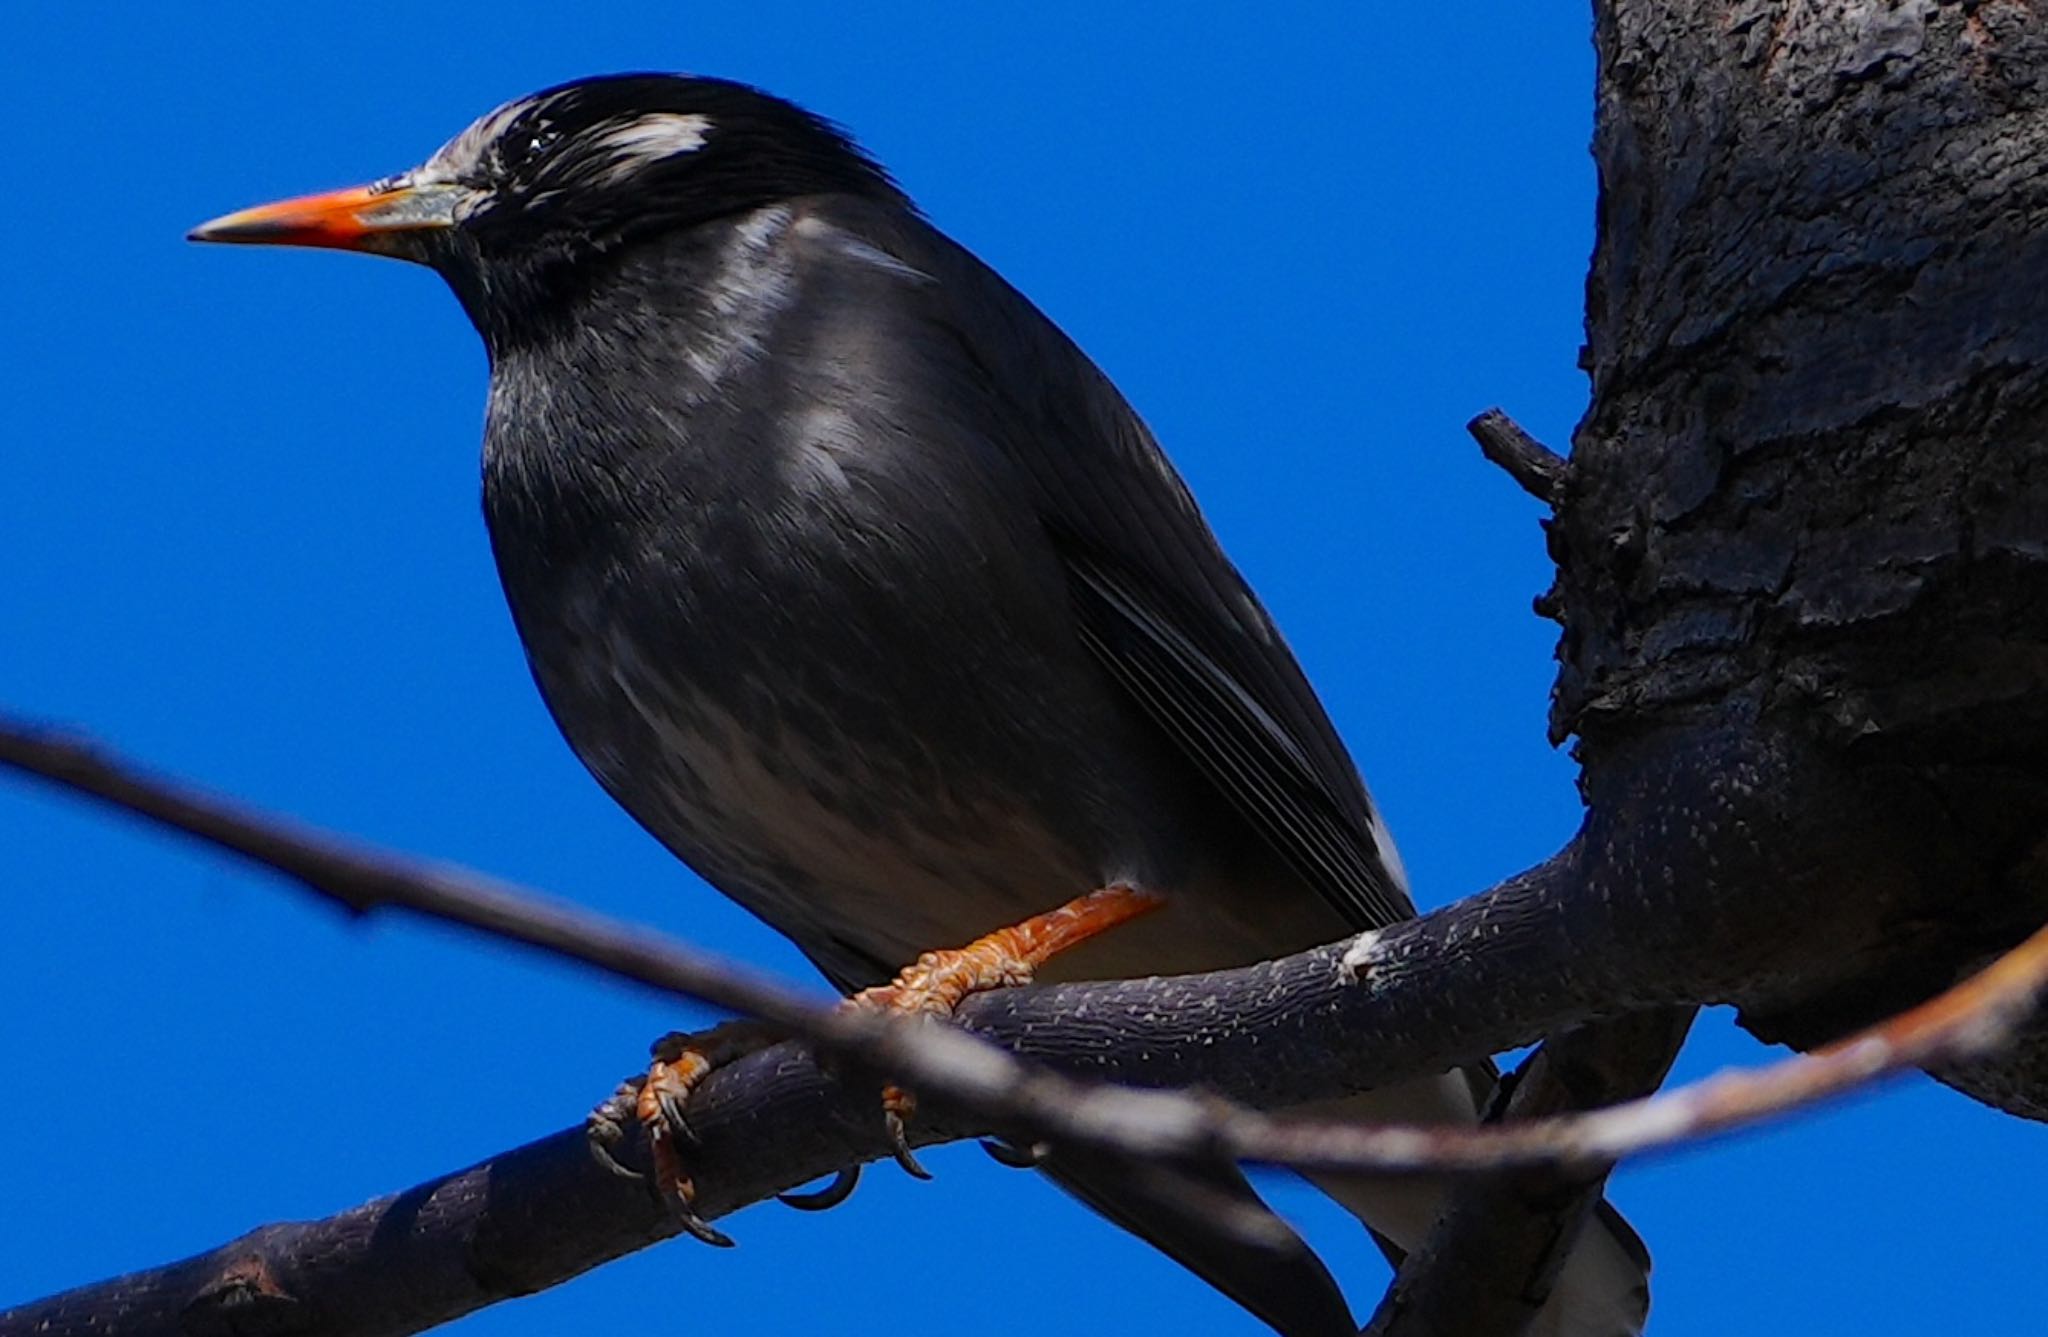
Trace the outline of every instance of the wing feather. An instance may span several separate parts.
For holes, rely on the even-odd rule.
[[[948,385],[975,441],[993,441],[1011,478],[1019,480],[1066,570],[1083,641],[1107,674],[1261,838],[1354,929],[1377,928],[1415,914],[1398,859],[1341,739],[1271,619],[1218,544],[1192,498],[1145,425],[1099,369],[1048,319],[985,265],[935,232],[892,238],[904,262],[934,281],[900,291],[920,308],[914,329],[954,336],[946,362],[966,368],[974,383]]]

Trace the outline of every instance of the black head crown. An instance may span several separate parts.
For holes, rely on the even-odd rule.
[[[731,214],[777,200],[824,192],[903,197],[884,171],[832,122],[749,86],[720,79],[658,74],[623,74],[573,81],[507,104],[477,120],[420,167],[394,180],[399,186],[451,182],[477,192],[458,222],[486,251],[549,240],[598,247],[648,229],[669,229]]]
[[[431,265],[447,277],[487,335],[516,307],[529,316],[575,288],[579,271],[641,237],[666,233],[808,194],[854,194],[908,206],[885,171],[832,122],[747,85],[709,77],[625,73],[568,82],[507,104],[483,116],[418,166],[365,187],[297,199],[229,215],[194,231],[197,240],[314,245],[375,252]]]

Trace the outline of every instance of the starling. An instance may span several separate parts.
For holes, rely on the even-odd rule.
[[[1150,432],[1100,370],[1031,302],[928,222],[884,170],[833,123],[750,87],[716,78],[632,74],[575,81],[494,109],[416,167],[370,185],[248,210],[203,226],[197,240],[330,246],[417,261],[443,275],[487,344],[491,368],[483,459],[484,510],[505,593],[536,681],[567,741],[603,787],[680,860],[791,939],[841,991],[942,1011],[965,990],[1013,979],[1103,979],[1221,969],[1291,953],[1414,915],[1398,855],[1342,743],[1268,614],[1224,553]],[[1075,1194],[1185,1262],[1283,1333],[1350,1333],[1349,1311],[1321,1265],[1233,1246],[1099,1166],[1053,1159],[1047,1169]],[[1603,1337],[1639,1332],[1647,1308],[1647,1253],[1605,1204],[1577,1242],[1535,1332]],[[1440,1186],[1319,1179],[1394,1254],[1419,1244],[1441,1202]],[[1472,1121],[1490,1068],[1410,1082],[1343,1103],[1356,1118]],[[640,1110],[660,1136],[716,1044],[659,1055]],[[1014,934],[1060,924],[1057,960]],[[901,963],[973,940],[983,958],[946,951],[888,984]]]

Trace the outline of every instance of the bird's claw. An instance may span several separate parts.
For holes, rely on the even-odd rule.
[[[1040,1165],[1049,1153],[1049,1147],[1044,1142],[1034,1142],[1022,1145],[1001,1139],[990,1138],[980,1140],[978,1144],[985,1153],[998,1164],[1015,1169],[1033,1169]]]
[[[647,1135],[652,1161],[655,1192],[683,1230],[697,1239],[717,1247],[731,1247],[733,1242],[701,1217],[694,1209],[695,1185],[684,1169],[678,1146],[697,1141],[684,1114],[691,1091],[711,1065],[698,1050],[684,1048],[671,1059],[655,1057],[635,1096],[635,1116]]]
[[[626,1120],[633,1114],[644,1078],[636,1077],[623,1082],[614,1093],[590,1112],[585,1121],[586,1146],[593,1159],[613,1174],[629,1180],[644,1180],[646,1176],[622,1162],[612,1153],[626,1141]]]
[[[1133,917],[1159,908],[1165,902],[1158,894],[1128,884],[1114,883],[1015,925],[985,935],[962,948],[925,952],[887,984],[865,989],[843,1003],[844,1007],[881,1009],[903,1015],[937,1019],[951,1017],[964,999],[976,993],[1031,983],[1037,968],[1066,950]],[[916,1107],[912,1093],[890,1084],[883,1092],[884,1120],[894,1160],[918,1180],[932,1177],[911,1152],[904,1126]]]
[[[914,1099],[906,1092],[892,1086],[884,1094],[884,1122],[891,1146],[893,1159],[905,1172],[920,1180],[930,1181],[934,1176],[916,1159],[907,1141],[905,1116],[914,1110]]]
[[[713,1226],[695,1211],[684,1198],[671,1196],[668,1201],[672,1215],[682,1230],[705,1244],[720,1248],[736,1248],[736,1243],[732,1238]]]
[[[652,1135],[695,1146],[700,1142],[686,1114],[688,1100],[698,1081],[710,1066],[699,1057],[695,1063],[690,1062],[691,1054],[673,1060],[654,1059],[639,1098],[639,1116]]]
[[[726,1022],[700,1034],[670,1033],[651,1045],[652,1058],[645,1075],[627,1080],[586,1118],[586,1141],[593,1158],[611,1172],[632,1180],[652,1180],[651,1187],[682,1231],[707,1244],[723,1248],[733,1247],[734,1240],[713,1226],[694,1208],[695,1186],[684,1167],[680,1148],[697,1145],[699,1139],[686,1113],[691,1094],[713,1067],[732,1061],[781,1037],[757,1022]],[[629,1122],[644,1132],[652,1165],[651,1177],[622,1163],[615,1152],[626,1143]]]
[[[850,1197],[860,1181],[860,1167],[856,1165],[844,1168],[836,1172],[831,1182],[823,1189],[811,1192],[790,1192],[777,1195],[779,1201],[794,1209],[810,1212],[825,1211],[840,1205]]]

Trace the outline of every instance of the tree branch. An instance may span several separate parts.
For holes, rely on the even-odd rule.
[[[1682,1142],[1825,1098],[1905,1067],[1984,1052],[2028,1011],[2048,971],[2048,929],[1959,988],[1863,1035],[1758,1073],[1724,1075],[1667,1096],[1588,1114],[1473,1130],[1349,1126],[1260,1115],[1225,1099],[1279,1107],[1401,1080],[1534,1039],[1595,1015],[1597,1002],[1570,978],[1613,980],[1615,972],[1554,969],[1574,949],[1558,912],[1578,875],[1575,849],[1476,897],[1413,921],[1278,961],[1211,975],[1000,991],[971,998],[959,1017],[966,1029],[1039,1064],[1021,1063],[950,1028],[907,1025],[808,1004],[661,941],[452,870],[387,857],[141,776],[78,745],[0,722],[0,759],[263,862],[358,907],[397,906],[463,923],[666,990],[760,1009],[825,1045],[915,1085],[929,1097],[911,1139],[919,1144],[990,1132],[1034,1136],[1164,1165],[1222,1158],[1362,1173],[1491,1173],[1519,1166],[1593,1177],[1621,1157]],[[548,1284],[672,1232],[646,1193],[595,1168],[574,1129],[320,1223],[266,1227],[194,1260],[67,1293],[0,1316],[0,1334],[201,1330],[218,1320],[243,1333],[275,1320],[296,1332],[404,1333]],[[869,1081],[825,1076],[802,1047],[784,1044],[711,1074],[693,1102],[699,1210],[709,1219],[888,1150]],[[1131,1088],[1197,1085],[1213,1097]]]
[[[1433,916],[1273,962],[1207,975],[1003,991],[971,997],[958,1016],[968,1030],[1063,1071],[1139,1087],[1201,1085],[1221,1095],[1279,1105],[1337,1095],[1478,1059],[1580,1021],[1607,997],[1552,970],[1532,988],[1514,984],[1573,951],[1556,905],[1569,898],[1575,862],[1566,854],[1507,882],[1447,920]],[[358,913],[389,908],[456,923],[673,994],[727,1007],[780,1025],[833,1054],[917,1086],[923,1096],[1023,1132],[1131,1150],[1171,1106],[1171,1096],[1141,1092],[1143,1111],[1100,1091],[1077,1103],[1074,1085],[949,1029],[815,1003],[641,927],[625,925],[462,870],[381,852],[156,778],[74,740],[0,719],[0,761],[259,863]],[[1483,952],[1463,915],[1483,901],[1488,918]],[[1359,987],[1352,958],[1371,962],[1370,979]]]
[[[1503,469],[1524,491],[1554,509],[1562,500],[1568,461],[1538,441],[1498,407],[1487,409],[1468,422],[1467,431],[1479,445],[1485,458]]]

